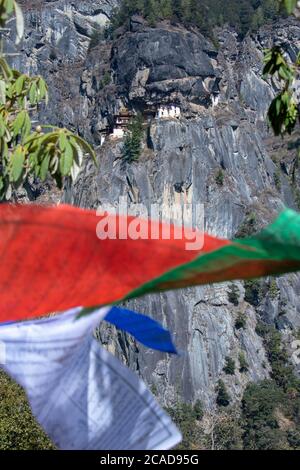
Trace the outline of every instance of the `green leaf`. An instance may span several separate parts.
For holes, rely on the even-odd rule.
[[[27,138],[30,134],[31,128],[31,121],[28,112],[26,112],[25,121],[23,127],[21,137],[22,135],[22,141]]]
[[[26,80],[26,76],[25,75],[21,75],[16,81],[15,84],[15,88],[17,95],[20,95],[24,90],[23,91],[25,80]]]
[[[33,82],[30,88],[29,95],[30,104],[32,105],[36,105],[37,103],[37,86],[36,82]]]
[[[288,13],[289,14],[293,13],[294,10],[297,4],[297,0],[284,0],[285,7]]]
[[[5,6],[6,12],[8,16],[13,12],[14,6],[14,0],[5,0]]]
[[[13,74],[12,70],[5,59],[2,56],[0,59],[0,67],[2,71],[3,75],[6,80],[9,80],[13,78]]]
[[[4,180],[2,176],[0,174],[0,194],[2,194],[2,192],[5,186]]]
[[[74,160],[78,167],[80,168],[83,162],[84,155],[83,154],[82,148],[79,146],[74,137],[75,136],[70,136],[69,139],[70,142],[73,147],[74,151]]]
[[[4,163],[8,156],[8,146],[6,141],[5,138],[0,138],[0,154],[2,158],[2,173],[3,171],[3,167]]]
[[[40,168],[40,177],[43,182],[46,178],[49,169],[50,157],[50,153],[46,154],[42,160]]]
[[[280,96],[276,99],[275,104],[276,102],[276,112],[278,116],[280,115],[281,105],[281,98]]]
[[[48,99],[48,89],[45,81],[41,78],[39,78],[38,82],[38,86],[39,96],[40,100],[46,99],[46,103]]]
[[[28,159],[30,166],[31,169],[35,171],[37,166],[38,166],[38,155],[40,148],[39,146],[33,150],[29,153]],[[35,173],[37,177],[38,174]]]
[[[70,173],[73,163],[73,150],[71,144],[67,141],[64,152],[62,154],[60,160],[60,169],[62,176],[68,176]]]
[[[26,110],[22,110],[17,116],[14,122],[13,123],[13,137],[16,138],[19,134],[21,137],[22,142],[25,140],[30,133],[31,127],[31,121],[28,113]]]
[[[59,149],[63,152],[64,152],[67,145],[67,139],[66,135],[64,131],[62,131],[59,133],[58,146],[59,144]]]
[[[75,182],[79,175],[81,170],[79,166],[74,162],[73,166],[72,166],[70,174],[71,176],[72,182]]]
[[[8,99],[12,99],[13,95],[13,85],[10,83],[9,82],[6,90],[6,96]]]
[[[6,123],[2,116],[0,114],[0,138],[4,137],[6,133],[7,127],[6,128]]]
[[[73,135],[73,139],[74,138],[76,142],[82,150],[83,151],[85,151],[85,153],[90,155],[93,159],[96,166],[97,164],[96,155],[94,150],[92,146],[85,141],[85,140],[80,137],[76,135]]]
[[[17,182],[21,176],[23,171],[25,158],[25,149],[20,146],[18,146],[13,153],[11,157],[11,178],[13,182]]]
[[[24,125],[27,112],[24,110],[19,113],[13,123],[13,136],[16,137],[20,134],[22,129]]]

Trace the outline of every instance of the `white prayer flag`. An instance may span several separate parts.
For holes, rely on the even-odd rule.
[[[5,362],[2,366],[26,391],[35,417],[58,448],[72,450],[167,450],[177,445],[181,439],[180,433],[167,414],[163,411],[142,381],[133,373],[99,345],[93,337],[93,330],[106,315],[110,309],[106,308],[76,319],[81,309],[74,309],[62,315],[38,321],[0,325],[0,341]]]

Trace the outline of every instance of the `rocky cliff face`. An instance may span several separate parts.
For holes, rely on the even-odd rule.
[[[126,196],[129,205],[159,203],[162,208],[174,203],[205,204],[205,230],[224,238],[250,233],[267,224],[285,206],[297,208],[299,176],[294,151],[285,152],[289,144],[273,138],[267,128],[265,115],[275,89],[262,78],[262,50],[275,40],[284,44],[292,57],[300,44],[300,26],[293,20],[264,28],[256,35],[239,42],[234,31],[219,31],[218,45],[214,45],[197,32],[163,23],[156,28],[148,28],[139,17],[133,19],[130,32],[119,31],[114,41],[102,40],[101,29],[117,1],[93,1],[75,2],[65,1],[34,2],[26,12],[28,33],[23,46],[23,55],[14,59],[15,65],[43,73],[50,85],[52,100],[47,111],[41,110],[42,119],[71,127],[89,139],[97,148],[99,167],[95,168],[91,162],[86,163],[74,187],[65,191],[64,200],[83,207],[97,208],[100,204],[117,202],[120,196]],[[240,398],[246,383],[269,377],[270,368],[261,338],[256,333],[257,322],[262,319],[282,330],[288,348],[300,326],[300,278],[294,274],[280,279],[262,281],[258,286],[258,300],[251,303],[251,287],[241,284],[208,286],[151,296],[128,303],[130,308],[155,317],[173,331],[177,347],[183,353],[178,357],[169,357],[144,349],[123,335],[115,336],[106,327],[99,332],[101,340],[149,383],[164,403],[201,399],[207,407],[214,407],[216,382],[223,378],[234,400]],[[114,117],[122,107],[150,116],[144,138],[142,156],[137,163],[125,164],[121,158],[122,140],[108,140],[100,147],[101,131],[113,125]],[[151,113],[158,105],[176,103],[181,109],[181,117],[177,119],[153,119]],[[234,358],[237,366],[235,375],[226,375],[223,370],[226,357]],[[239,356],[243,351],[249,366],[248,372],[239,372]],[[236,328],[236,319],[245,314],[246,324],[244,328]]]

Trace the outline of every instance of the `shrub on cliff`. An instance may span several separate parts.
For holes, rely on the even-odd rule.
[[[226,407],[229,406],[230,402],[230,396],[223,381],[219,379],[216,390],[217,394],[216,402],[218,406],[222,407]]]
[[[227,356],[225,359],[225,365],[223,369],[224,372],[228,375],[234,375],[235,373],[235,361],[231,358]]]
[[[134,116],[128,126],[125,139],[123,146],[122,153],[122,157],[125,162],[130,163],[138,160],[140,156],[142,148],[142,142],[144,130],[143,129],[143,119],[141,114],[136,114],[138,115]]]

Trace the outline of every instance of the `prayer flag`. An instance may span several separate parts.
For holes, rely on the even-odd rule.
[[[127,309],[114,307],[108,313],[105,318],[105,320],[120,329],[130,334],[138,341],[147,347],[163,352],[173,354],[178,354],[171,338],[170,332],[148,316],[136,313]]]
[[[104,308],[79,318],[80,309],[75,309],[61,315],[41,320],[4,325],[0,325],[0,340],[4,370],[14,378],[25,389],[34,415],[45,431],[59,449],[77,450],[167,450],[180,442],[181,435],[169,417],[161,408],[141,380],[98,344],[92,335],[93,330],[108,313],[108,309]]]
[[[105,238],[103,226],[99,232],[99,218],[94,212],[67,206],[45,208],[33,205],[14,206],[3,203],[0,207],[0,322],[32,318],[52,312],[60,312],[79,305],[86,307],[102,306],[120,303],[124,300],[150,293],[196,285],[239,279],[248,279],[263,276],[281,274],[300,270],[300,215],[291,210],[284,211],[274,223],[257,235],[241,240],[223,240],[203,234],[203,247],[196,250],[186,249],[194,232],[186,230],[181,238],[177,240],[178,228],[155,223],[160,235],[165,227],[170,229],[170,237],[132,239],[120,237],[121,226],[132,222],[132,218],[111,216],[113,224],[117,221],[116,238]],[[139,219],[142,233],[151,232],[153,222]]]

